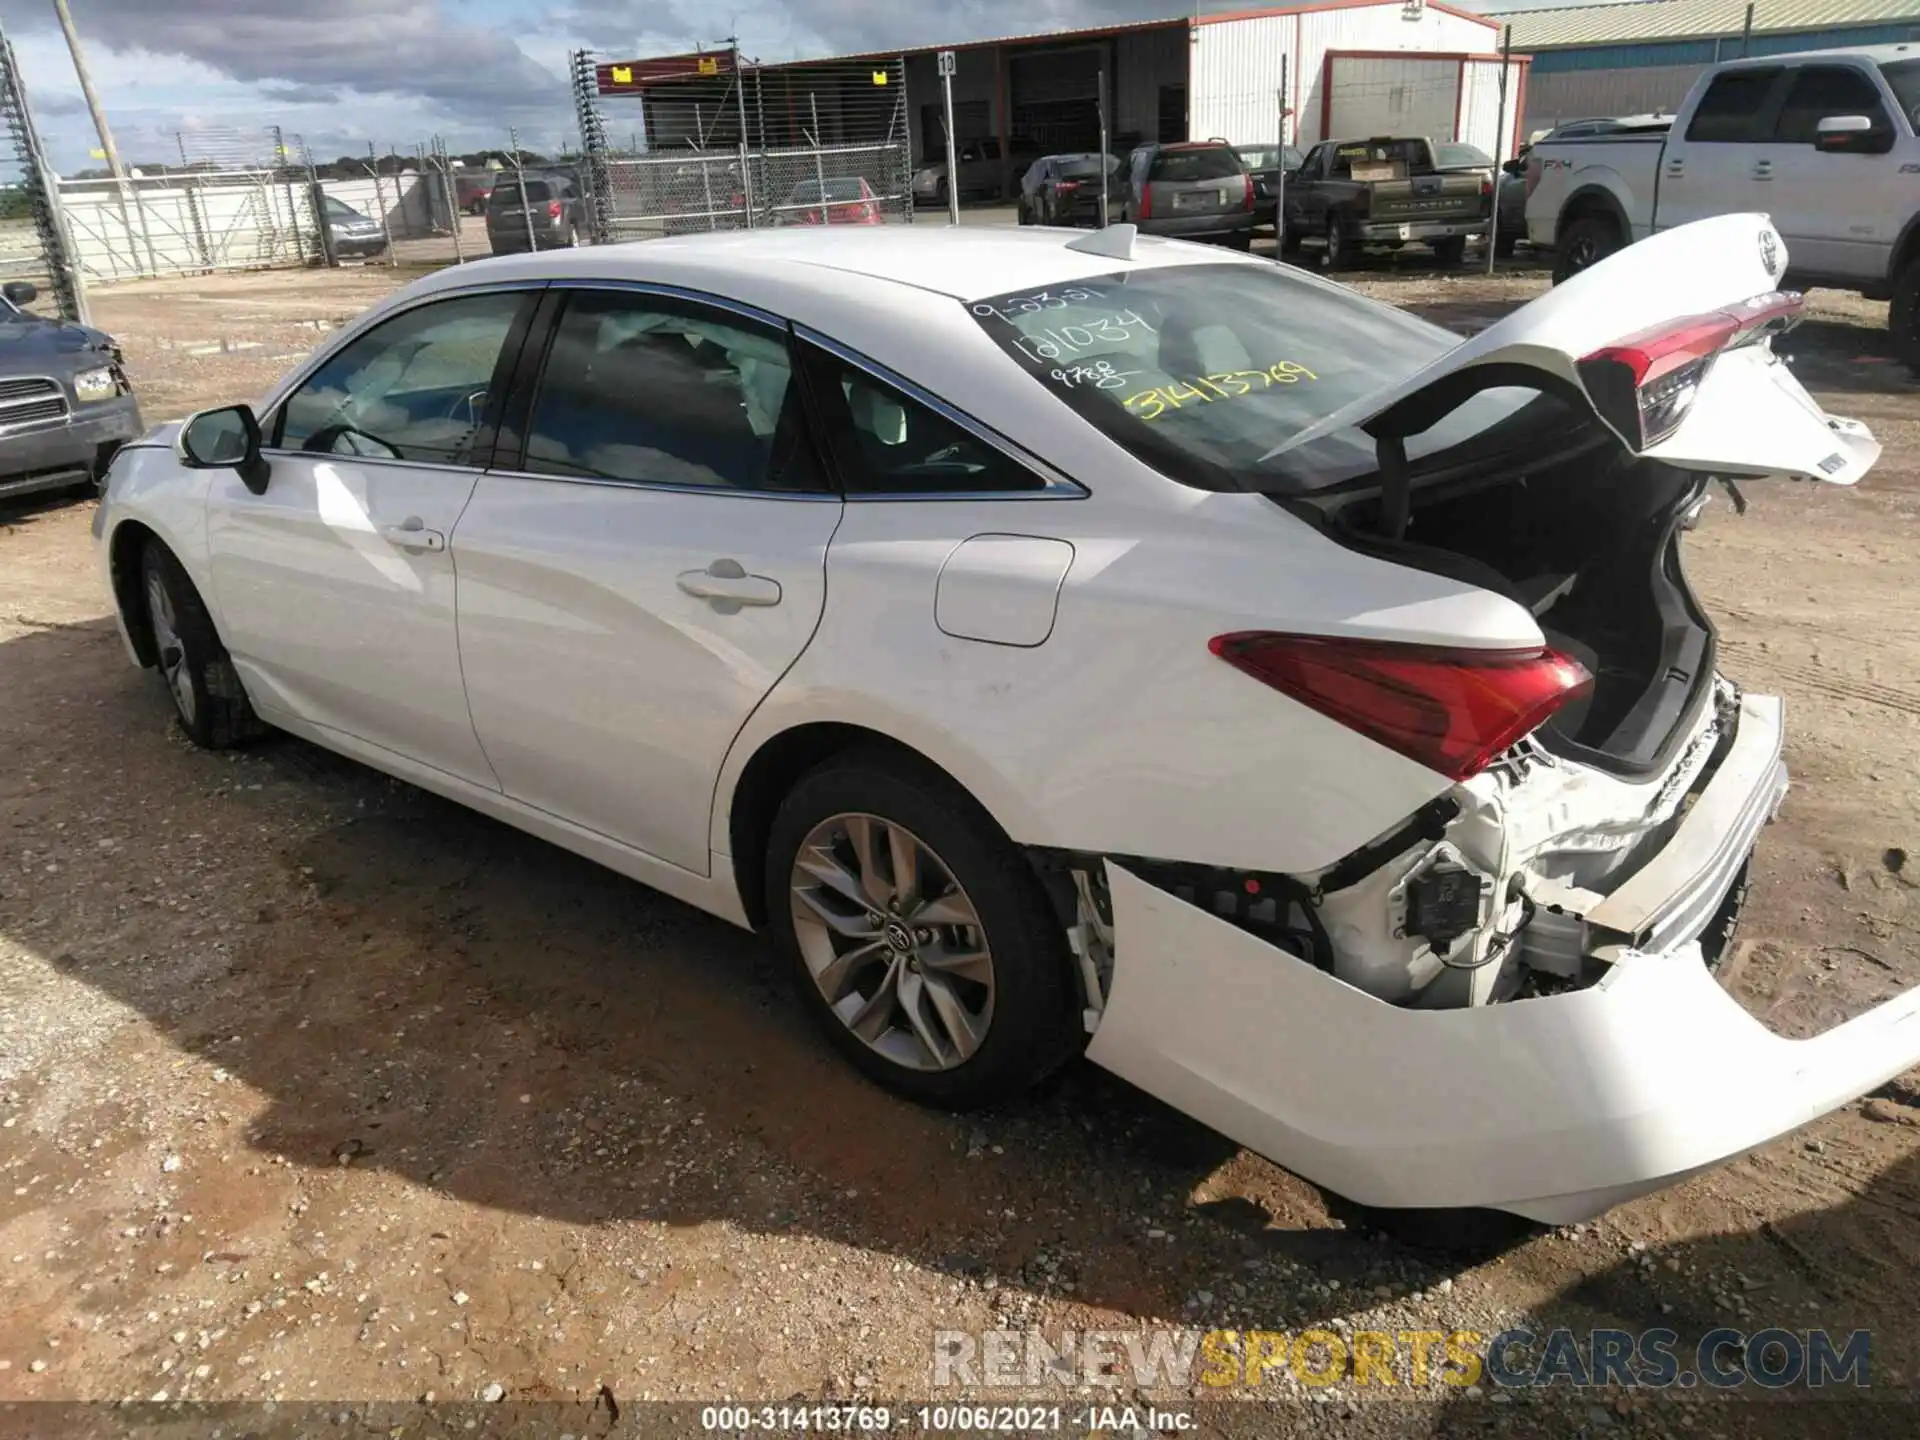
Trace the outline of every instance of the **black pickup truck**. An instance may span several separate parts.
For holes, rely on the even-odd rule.
[[[1471,172],[1445,172],[1437,167],[1433,145],[1427,138],[1379,137],[1359,140],[1329,140],[1313,147],[1298,171],[1287,178],[1285,252],[1296,255],[1307,242],[1324,244],[1329,269],[1343,269],[1354,263],[1363,247],[1376,246],[1399,248],[1408,242],[1427,244],[1442,264],[1458,264],[1470,238],[1485,238],[1493,201],[1490,177]]]

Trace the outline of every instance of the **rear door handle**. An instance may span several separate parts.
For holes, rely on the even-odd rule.
[[[713,560],[705,570],[691,570],[680,573],[677,579],[678,587],[688,595],[709,601],[719,613],[734,613],[744,606],[764,607],[780,604],[783,591],[778,582],[768,577],[748,574],[739,562],[730,558]]]
[[[416,552],[440,552],[446,549],[446,538],[442,532],[425,528],[420,516],[410,516],[398,524],[380,527],[379,533],[382,538],[401,549]]]

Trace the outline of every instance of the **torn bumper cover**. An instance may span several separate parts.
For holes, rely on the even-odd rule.
[[[1590,931],[1626,937],[1597,983],[1578,991],[1455,1010],[1413,1010],[1382,1002],[1109,863],[1115,947],[1112,986],[1088,1056],[1127,1080],[1295,1172],[1359,1203],[1386,1208],[1492,1207],[1551,1224],[1576,1222],[1775,1139],[1920,1064],[1920,988],[1809,1040],[1777,1037],[1747,1014],[1707,970],[1696,938],[1723,899],[1784,788],[1778,700],[1747,696],[1735,745],[1661,851],[1586,916]]]

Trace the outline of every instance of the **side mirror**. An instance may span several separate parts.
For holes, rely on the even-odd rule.
[[[0,293],[16,307],[24,307],[31,304],[38,298],[39,292],[35,284],[28,281],[11,281],[0,287]]]
[[[1892,148],[1893,135],[1890,129],[1877,129],[1872,119],[1865,115],[1834,115],[1823,117],[1817,123],[1813,147],[1824,153],[1885,153]]]
[[[179,434],[179,452],[188,469],[234,469],[252,494],[264,494],[271,469],[261,455],[262,438],[259,423],[249,406],[242,404],[198,413],[185,422]]]

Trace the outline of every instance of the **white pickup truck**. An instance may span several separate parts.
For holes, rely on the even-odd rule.
[[[1526,223],[1530,244],[1554,251],[1556,284],[1635,240],[1705,217],[1744,212],[1767,213],[1786,244],[1789,286],[1839,288],[1891,301],[1889,327],[1897,356],[1920,374],[1920,108],[1920,45],[1903,44],[1794,54],[1722,63],[1701,74],[1671,121],[1632,123],[1610,134],[1542,141],[1526,155]]]

